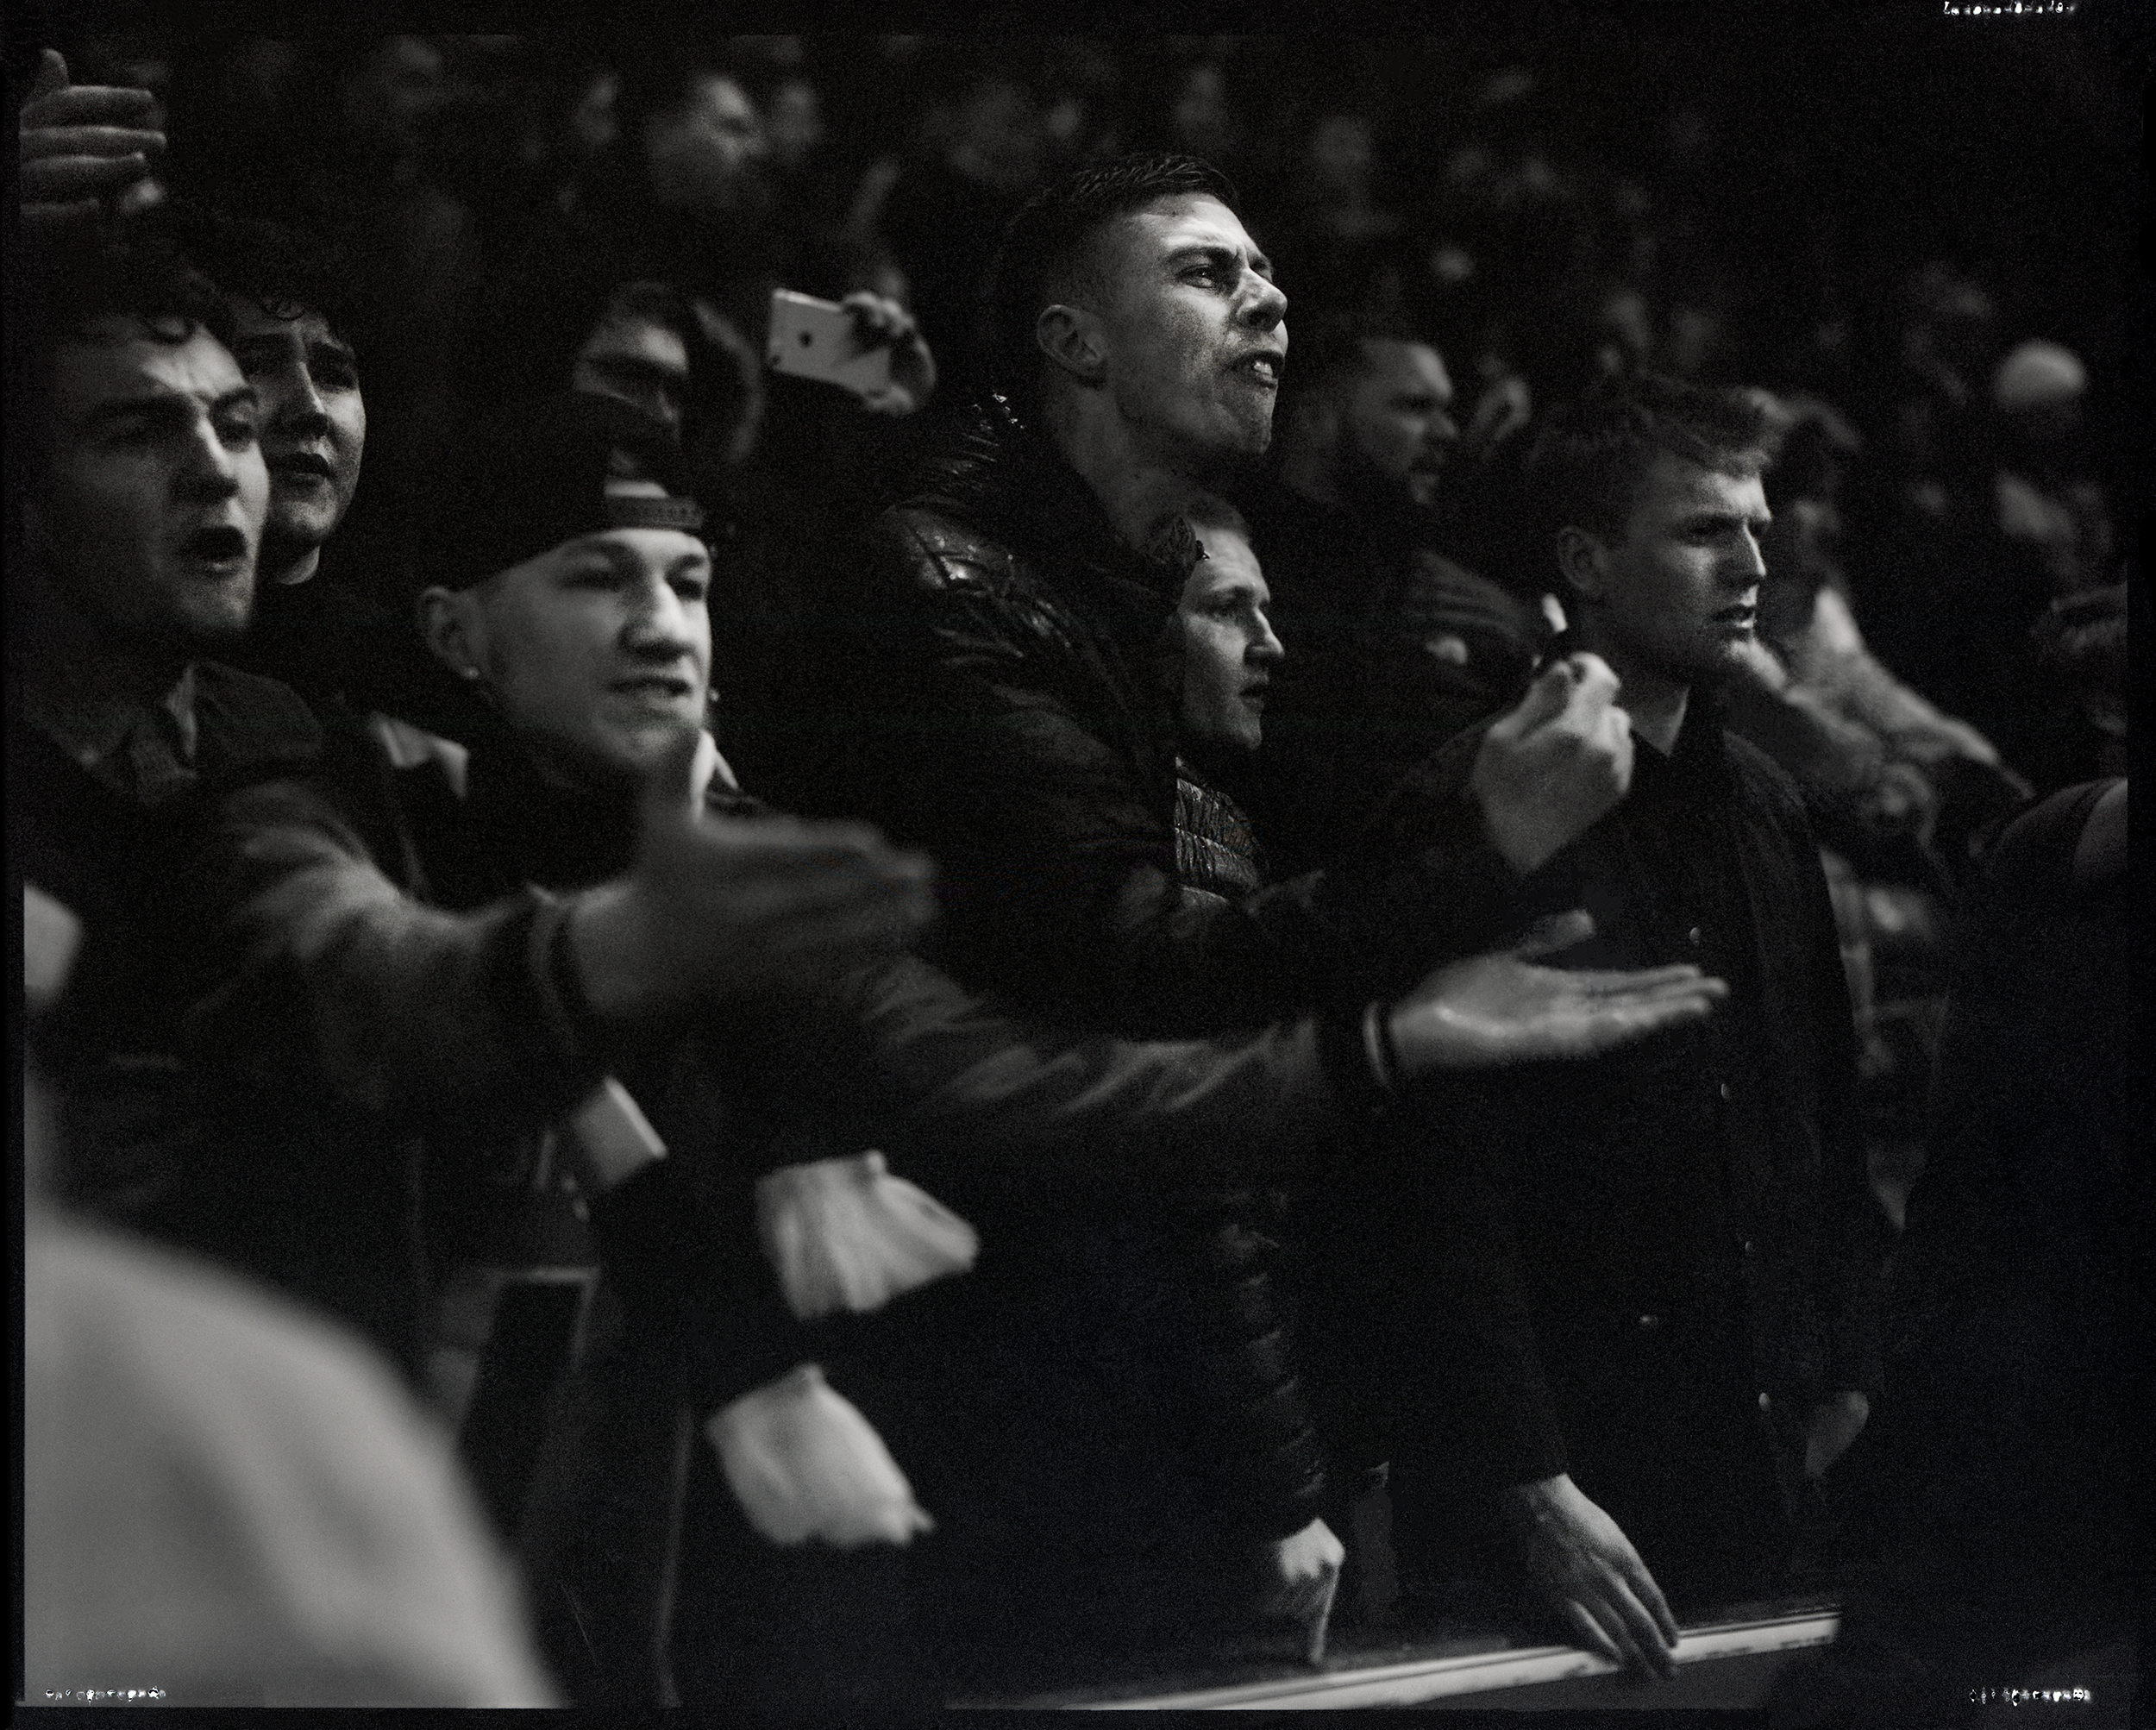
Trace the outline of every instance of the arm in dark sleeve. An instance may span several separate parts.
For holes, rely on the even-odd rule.
[[[858,1027],[870,1075],[909,1132],[962,1150],[968,1163],[1006,1162],[1031,1176],[1159,1189],[1230,1178],[1244,1182],[1276,1181],[1305,1172],[1326,1134],[1371,1110],[1381,1099],[1362,1050],[1359,1024],[1346,1017],[1307,1017],[1252,1033],[1202,1040],[1142,1043],[1058,1031],[1014,1014],[911,957],[854,975],[834,993],[830,1009]]]
[[[191,1016],[191,1037],[216,1062],[251,1060],[265,1075],[277,1063],[297,1065],[277,1085],[317,1085],[341,1104],[414,1129],[442,1119],[484,1119],[498,1131],[543,1125],[590,1091],[605,1072],[591,1031],[581,1024],[560,936],[567,906],[528,890],[468,914],[424,907],[389,879],[332,797],[309,783],[285,780],[248,788],[224,802],[196,874],[214,914],[210,987]]]

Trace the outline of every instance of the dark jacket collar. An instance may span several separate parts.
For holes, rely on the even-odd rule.
[[[1144,552],[1131,548],[1119,534],[1096,495],[1047,438],[1029,425],[1000,392],[977,392],[950,422],[917,470],[910,505],[952,515],[1023,552],[1050,573],[1133,585],[1170,609],[1179,601],[1183,581],[1200,555],[1196,541],[1186,530]]]
[[[1635,735],[1635,775],[1645,775],[1649,784],[1663,784],[1676,791],[1708,797],[1726,796],[1733,788],[1733,772],[1727,749],[1726,699],[1719,687],[1709,683],[1693,686],[1684,718],[1672,749],[1666,755]]]

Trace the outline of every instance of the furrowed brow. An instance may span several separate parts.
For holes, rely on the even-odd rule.
[[[98,431],[114,423],[132,419],[147,419],[159,423],[187,419],[191,398],[172,392],[116,399],[99,404],[85,416],[81,424],[85,430]]]

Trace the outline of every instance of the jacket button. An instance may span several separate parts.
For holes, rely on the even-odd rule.
[[[1762,1390],[1758,1395],[1758,1407],[1763,1411],[1771,1410],[1771,1399],[1767,1392]]]
[[[1659,1314],[1648,1313],[1639,1316],[1638,1325],[1642,1331],[1651,1332],[1658,1330],[1663,1323],[1663,1318]]]
[[[1732,1093],[1729,1086],[1726,1081],[1720,1084],[1718,1088],[1719,1097],[1725,1104],[1731,1100]]]
[[[1695,948],[1702,943],[1702,931],[1701,927],[1695,925],[1687,932],[1688,942]]]
[[[1747,1238],[1741,1240],[1741,1247],[1744,1253],[1748,1256],[1755,1254],[1755,1244],[1753,1240]]]

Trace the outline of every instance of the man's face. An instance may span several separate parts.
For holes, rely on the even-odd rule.
[[[1237,531],[1210,525],[1199,533],[1206,555],[1187,578],[1177,613],[1182,649],[1180,721],[1187,737],[1246,752],[1257,750],[1262,740],[1263,711],[1271,670],[1285,655],[1267,617],[1269,592],[1247,538]]]
[[[581,536],[490,579],[475,591],[479,624],[473,647],[480,674],[509,724],[538,757],[578,785],[609,786],[640,778],[661,761],[669,748],[705,718],[711,669],[711,632],[706,603],[711,572],[707,550],[694,536],[674,530],[622,529]]]
[[[63,346],[53,361],[50,461],[38,503],[60,557],[67,601],[93,622],[120,636],[186,655],[211,651],[242,635],[251,617],[258,550],[268,503],[269,480],[259,445],[257,394],[225,346],[200,328],[184,342],[163,342],[136,319],[116,316],[95,321],[83,333],[91,340]]]
[[[701,78],[678,108],[652,117],[646,125],[642,140],[652,195],[661,206],[700,210],[721,215],[736,215],[757,207],[763,189],[757,170],[769,152],[761,118],[745,91],[732,78],[715,75]]]
[[[681,334],[658,319],[633,313],[608,317],[595,328],[578,354],[569,383],[573,390],[612,397],[637,407],[679,436],[684,419],[690,381],[690,364]]]
[[[1710,681],[1727,672],[1752,638],[1764,566],[1759,543],[1771,520],[1761,480],[1704,468],[1664,452],[1657,456],[1637,492],[1623,538],[1605,548],[1598,617],[1614,652],[1633,667],[1680,684]]]
[[[305,310],[291,319],[274,317],[249,298],[235,295],[227,298],[235,323],[234,355],[261,400],[261,445],[272,486],[266,535],[273,555],[299,554],[318,548],[333,534],[351,504],[360,475],[367,421],[353,350],[317,311]]]
[[[1454,390],[1439,354],[1426,343],[1369,339],[1362,343],[1364,366],[1355,379],[1346,406],[1342,456],[1351,471],[1359,471],[1369,488],[1427,511],[1434,506],[1443,467],[1460,435],[1449,413]],[[1366,490],[1364,486],[1343,488],[1351,494]]]
[[[1273,407],[1287,347],[1286,296],[1270,281],[1270,266],[1233,214],[1211,197],[1180,194],[1114,219],[1094,240],[1094,267],[1104,286],[1096,313],[1106,352],[1105,384],[1141,449],[1179,471],[1203,473],[1263,454],[1269,440]]]

